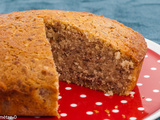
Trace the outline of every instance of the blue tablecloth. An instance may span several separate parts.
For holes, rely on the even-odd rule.
[[[118,21],[124,24],[141,33],[144,37],[149,39],[159,44],[160,44],[160,0],[0,0],[0,14],[4,14],[9,13],[14,11],[18,11],[44,9],[57,9],[61,10],[78,11],[82,11],[89,12],[100,15],[102,14],[106,17],[117,20]]]

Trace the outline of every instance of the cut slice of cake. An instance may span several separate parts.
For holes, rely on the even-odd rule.
[[[23,15],[11,17],[7,15],[3,17],[8,17],[5,23],[0,25],[0,57],[1,61],[0,62],[0,74],[1,72],[0,79],[0,115],[6,115],[29,116],[59,116],[58,113],[58,75],[56,71],[52,56],[50,44],[46,39],[45,34],[45,27],[43,19],[38,18],[34,16],[27,16],[26,13],[23,17]]]

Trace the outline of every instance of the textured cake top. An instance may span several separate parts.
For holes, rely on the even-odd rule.
[[[31,11],[33,12],[38,16],[44,18],[46,24],[47,22],[51,23],[52,20],[59,21],[72,26],[81,31],[85,33],[87,37],[89,37],[92,41],[92,38],[96,38],[106,42],[106,43],[111,45],[112,46],[116,49],[122,51],[129,56],[139,63],[139,62],[143,60],[145,53],[146,55],[147,45],[143,36],[139,33],[124,25],[114,20],[112,20],[108,18],[106,18],[102,15],[98,16],[91,13],[82,12],[66,11],[59,11],[47,10],[44,10],[40,11]]]
[[[141,34],[122,24],[114,20],[112,20],[108,18],[106,18],[102,15],[98,16],[91,13],[81,12],[68,11],[52,10],[31,10],[33,11],[15,12],[5,15],[1,15],[0,18],[1,19],[0,24],[6,24],[10,23],[10,22],[14,24],[14,21],[17,21],[17,18],[21,18],[22,21],[26,21],[27,24],[33,17],[37,18],[41,18],[44,19],[45,23],[50,22],[53,20],[65,23],[70,25],[82,31],[87,35],[92,38],[92,37],[100,39],[105,41],[105,42],[110,44],[118,50],[120,50],[124,52],[130,56],[137,61],[141,61],[146,53],[147,46],[145,41],[142,35]],[[25,19],[28,18],[27,20]]]
[[[48,42],[45,37],[45,24],[52,23],[53,20],[59,22],[63,22],[61,23],[67,24],[84,33],[91,41],[92,38],[101,40],[110,45],[116,49],[121,51],[127,55],[132,58],[138,63],[143,60],[146,53],[147,46],[145,41],[142,35],[128,27],[125,26],[117,21],[106,18],[101,15],[100,16],[89,13],[81,12],[64,11],[52,10],[37,10],[39,11],[34,10],[34,11],[15,12],[8,14],[0,15],[0,46],[1,44],[0,53],[0,60],[1,58],[0,67],[1,67],[0,72],[4,74],[0,77],[0,89],[5,90],[6,88],[6,84],[20,90],[25,88],[24,86],[28,86],[33,84],[38,85],[41,83],[47,84],[51,84],[52,81],[49,80],[57,73],[53,70],[52,55],[50,50],[50,46]],[[26,85],[21,85],[22,81],[26,81],[22,84]],[[8,78],[5,77],[8,76]]]
[[[35,90],[42,87],[50,87],[57,92],[58,82],[57,73],[54,66],[53,59],[49,42],[46,40],[45,33],[45,26],[43,20],[32,15],[30,16],[24,15],[24,17],[21,13],[21,17],[17,17],[19,16],[13,14],[13,18],[11,13],[11,15],[10,15],[1,15],[0,26],[0,60],[0,74],[1,72],[0,79],[0,91],[5,92],[3,93],[8,92],[17,91],[26,94],[30,93]]]

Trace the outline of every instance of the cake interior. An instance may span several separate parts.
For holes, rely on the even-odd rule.
[[[66,82],[70,83],[70,82],[78,85],[87,87],[91,89],[98,90],[102,91],[106,93],[113,94],[126,95],[128,91],[126,91],[129,85],[131,84],[132,80],[132,76],[134,68],[134,63],[132,59],[123,55],[120,51],[115,49],[111,45],[106,43],[106,42],[95,38],[95,39],[90,40],[87,36],[88,35],[81,32],[72,26],[65,24],[59,22],[53,21],[52,25],[48,24],[46,24],[46,36],[49,41],[51,45],[53,56],[57,69],[57,70],[60,75],[59,79]]]

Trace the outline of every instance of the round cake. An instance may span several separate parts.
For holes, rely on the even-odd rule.
[[[147,49],[147,46],[144,37],[139,33],[114,20],[106,18],[102,15],[95,15],[91,13],[70,11],[50,10],[33,10],[31,11],[15,12],[8,14],[0,15],[0,60],[0,115],[36,116],[55,116],[59,117],[58,112],[58,92],[59,86],[58,81],[60,80],[90,88],[90,89],[102,91],[111,95],[115,94],[127,96],[135,87]]]

